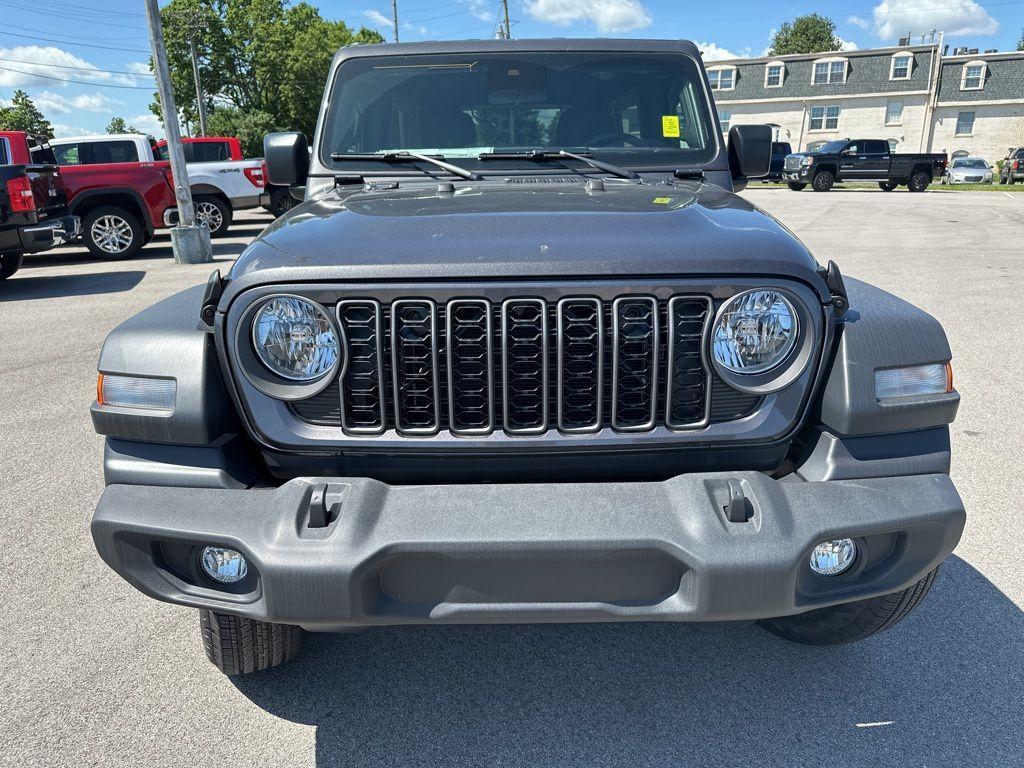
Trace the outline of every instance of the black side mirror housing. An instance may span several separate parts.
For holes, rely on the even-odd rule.
[[[744,182],[749,178],[762,178],[768,174],[771,162],[772,128],[766,125],[738,125],[730,128],[728,140],[728,152],[730,172],[735,182]]]
[[[268,179],[270,183],[281,186],[304,185],[307,179],[310,161],[307,137],[299,132],[268,133],[264,139],[264,155],[267,166]]]

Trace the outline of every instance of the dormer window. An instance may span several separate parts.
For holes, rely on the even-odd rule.
[[[890,80],[909,80],[912,74],[914,58],[911,52],[902,51],[895,54],[891,57],[890,74]]]
[[[846,58],[836,57],[837,58],[820,59],[815,61],[813,65],[812,76],[812,84],[818,85],[823,84],[842,84],[846,82],[848,67],[848,61]]]
[[[708,77],[713,91],[730,91],[734,89],[736,77],[736,68],[733,66],[708,67]]]
[[[780,88],[783,84],[785,73],[785,64],[780,61],[772,61],[765,64],[765,77],[764,88]]]
[[[966,63],[963,67],[961,81],[961,90],[983,90],[987,71],[987,64],[983,61],[973,61]]]

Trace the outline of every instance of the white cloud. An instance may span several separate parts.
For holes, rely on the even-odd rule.
[[[126,66],[126,70],[135,74],[144,75],[149,75],[151,72],[148,62],[129,62]]]
[[[483,0],[469,0],[469,5],[471,14],[482,21],[487,22],[495,21],[496,15],[487,8],[488,4]]]
[[[97,131],[83,128],[63,123],[52,123],[55,135],[58,138],[76,136],[89,136],[102,135]]]
[[[33,95],[33,101],[40,110],[46,113],[66,115],[81,112],[106,113],[125,103],[100,93],[84,94],[72,97],[50,91],[42,91]]]
[[[847,18],[847,23],[857,27],[864,30],[868,29],[870,25],[870,22],[860,17],[852,15]]]
[[[367,10],[363,12],[363,16],[374,26],[380,27],[381,26],[392,27],[393,21],[377,10]]]
[[[139,130],[158,137],[163,136],[164,130],[162,121],[156,116],[151,113],[147,113],[134,116],[126,119],[127,124]]]
[[[873,9],[875,32],[881,39],[897,38],[907,33],[920,34],[934,29],[943,31],[948,35],[990,35],[998,32],[999,24],[976,0],[884,0]]]
[[[579,22],[589,22],[594,24],[600,33],[624,32],[650,26],[652,19],[646,7],[638,0],[526,0],[525,5],[526,11],[533,19],[561,26],[565,26]]]
[[[91,63],[57,47],[28,45],[6,48],[0,47],[0,59],[6,60],[0,63],[5,68],[0,71],[0,86],[7,87],[48,86],[53,87],[65,87],[59,80],[70,79],[96,81],[110,81],[111,75],[100,71]]]
[[[696,47],[701,51],[703,60],[707,62],[741,58],[745,57],[744,55],[735,53],[727,49],[723,48],[712,42],[695,42]]]
[[[843,40],[841,37],[836,37],[840,44],[840,51],[854,51],[859,49],[859,46],[855,42]]]

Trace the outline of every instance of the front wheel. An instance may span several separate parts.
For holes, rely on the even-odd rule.
[[[197,222],[204,222],[209,226],[211,238],[221,237],[225,235],[232,222],[233,216],[233,211],[230,205],[220,198],[212,195],[197,195],[194,199],[195,216]]]
[[[815,174],[812,185],[815,192],[826,192],[831,189],[835,182],[835,177],[834,173],[828,170],[821,170]]]
[[[911,176],[908,182],[908,189],[912,192],[921,192],[925,191],[932,181],[932,175],[924,171],[918,171]]]
[[[7,254],[0,254],[0,280],[8,278],[15,274],[21,266],[23,262],[23,254],[19,253],[9,253]]]
[[[913,586],[899,592],[849,603],[812,610],[798,615],[762,620],[757,623],[770,632],[790,641],[807,645],[839,645],[859,641],[891,627],[907,616],[924,598],[930,590],[938,572],[936,568]]]
[[[807,186],[806,183],[792,182],[788,182],[787,184],[789,188],[793,191],[801,191]]]
[[[879,188],[887,192],[895,190],[898,185],[897,182],[889,181],[878,182]]]
[[[200,626],[204,649],[209,660],[222,672],[228,675],[248,674],[277,666],[295,657],[300,649],[303,631],[299,626],[269,623],[203,609],[200,613]]]

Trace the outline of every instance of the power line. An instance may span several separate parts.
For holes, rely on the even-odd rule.
[[[151,78],[155,76],[151,73],[145,73],[117,70],[109,70],[92,67],[82,67],[66,65],[53,64],[46,62],[20,60],[4,58],[0,58],[4,62],[51,68],[77,70],[91,72],[99,74],[116,74],[127,75],[135,77],[146,77]]]
[[[10,0],[2,0],[0,4],[18,10],[37,16],[42,14],[54,16],[63,20],[71,20],[111,27],[117,27],[132,30],[145,31],[144,27],[122,24],[102,19],[97,19],[92,16],[64,12],[54,13],[46,13],[33,6],[10,2]]]
[[[59,40],[51,38],[20,34],[4,31],[0,31],[0,35],[20,38],[38,41],[52,42],[74,47],[84,47],[132,53],[150,54],[150,51],[142,49],[134,49],[111,46],[104,46],[100,45]]]
[[[0,70],[12,72],[32,77],[37,77],[70,84],[76,84],[107,88],[124,89],[142,90],[153,91],[152,86],[140,86],[118,85],[94,81],[83,81],[56,77],[35,72],[29,72],[8,67],[0,66]]]

